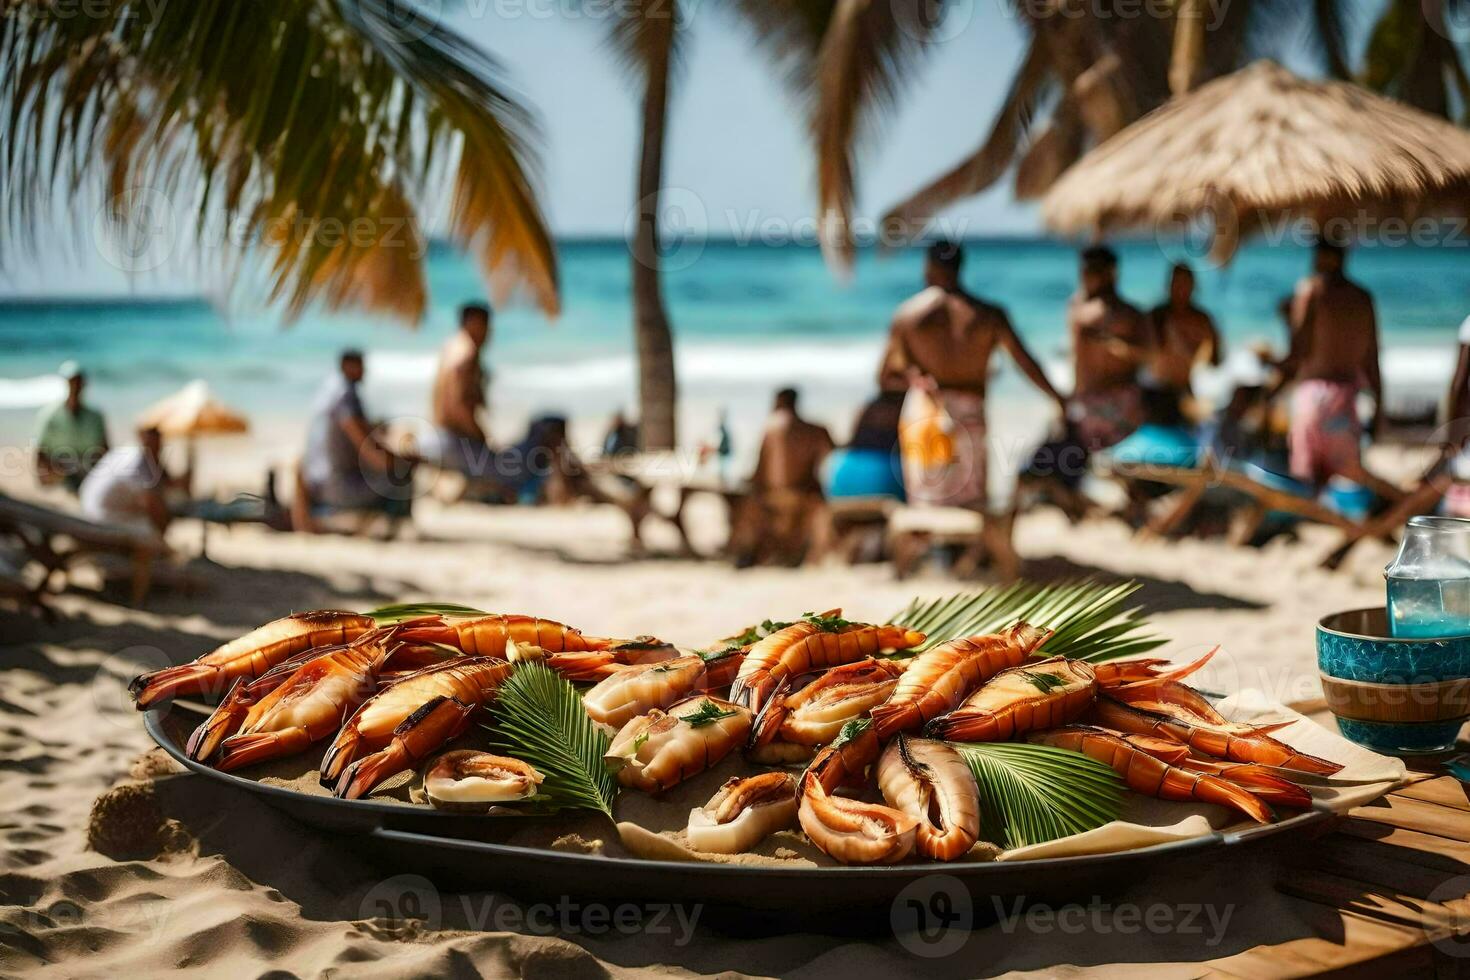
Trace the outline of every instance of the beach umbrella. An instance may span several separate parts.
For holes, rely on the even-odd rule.
[[[203,380],[195,380],[180,390],[144,410],[137,419],[140,428],[158,428],[165,436],[190,437],[205,435],[245,433],[248,429],[248,423],[244,416],[216,400]]]
[[[1461,214],[1470,209],[1470,133],[1448,122],[1345,81],[1305,81],[1274,62],[1261,61],[1177,98],[1100,144],[1061,176],[1043,200],[1042,218],[1054,232],[1099,235],[1121,230],[1151,228],[1162,235],[1188,229],[1196,222],[1213,221],[1212,257],[1228,261],[1243,237],[1305,217],[1326,228],[1334,220],[1369,222],[1447,212]]]

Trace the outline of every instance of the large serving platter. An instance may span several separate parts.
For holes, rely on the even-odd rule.
[[[978,917],[994,907],[997,900],[1069,901],[1106,893],[1181,859],[1197,860],[1216,852],[1318,833],[1334,814],[1322,809],[1307,811],[1266,826],[1230,830],[1121,852],[1001,862],[916,863],[871,867],[773,867],[615,857],[512,845],[475,838],[487,820],[557,819],[553,817],[471,817],[411,804],[373,800],[350,801],[310,794],[215,769],[188,758],[182,748],[179,723],[166,724],[167,710],[144,715],[148,733],[171,758],[191,771],[256,797],[312,828],[357,839],[363,853],[384,868],[421,874],[445,888],[503,891],[531,896],[569,896],[578,901],[685,902],[794,922],[835,924],[834,915],[890,916],[898,899],[927,903],[938,889],[945,892],[945,902],[970,901]]]

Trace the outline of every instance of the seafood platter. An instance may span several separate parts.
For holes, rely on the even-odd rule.
[[[1402,764],[1359,748],[1281,706],[1253,704],[1192,686],[1219,653],[1171,659],[1128,599],[1136,587],[1083,582],[1045,587],[1024,585],[916,603],[881,622],[850,621],[837,609],[763,622],[697,649],[682,649],[650,636],[614,639],[534,616],[422,604],[373,611],[302,611],[268,623],[189,663],[141,675],[130,687],[153,738],[185,767],[253,792],[311,824],[362,835],[374,852],[461,880],[526,880],[547,887],[676,897],[705,894],[772,909],[820,894],[824,905],[883,901],[938,870],[996,893],[1082,887],[1178,856],[1306,829],[1387,792],[1405,775]],[[597,886],[588,869],[617,869]]]

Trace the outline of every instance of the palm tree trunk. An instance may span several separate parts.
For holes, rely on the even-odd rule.
[[[638,358],[641,442],[644,449],[674,449],[676,442],[676,383],[672,336],[662,296],[658,227],[671,51],[667,47],[646,62],[646,87],[643,104],[636,225],[631,246],[634,327]]]

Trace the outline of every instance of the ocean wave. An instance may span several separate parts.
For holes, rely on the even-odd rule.
[[[876,371],[882,345],[874,340],[841,344],[773,343],[680,345],[676,350],[676,366],[681,385],[694,388],[703,384],[772,386],[808,382],[851,382],[870,379]],[[554,362],[496,363],[492,352],[492,383],[509,389],[571,392],[599,389],[628,390],[636,378],[636,361],[631,353]],[[396,352],[368,352],[365,368],[369,382],[375,388],[421,387],[431,382],[438,358],[434,352]]]
[[[65,397],[67,388],[66,382],[57,374],[0,380],[0,410],[38,409],[45,405],[54,403]]]

